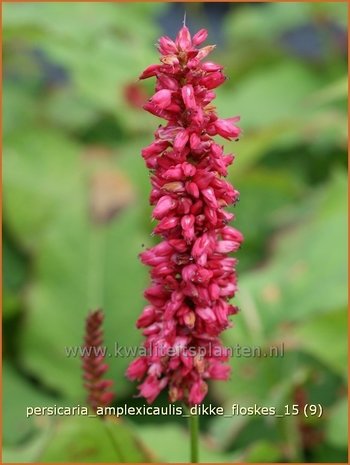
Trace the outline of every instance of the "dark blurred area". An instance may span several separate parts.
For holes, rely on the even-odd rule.
[[[234,225],[242,231],[246,240],[239,254],[239,292],[235,300],[241,310],[224,336],[227,345],[270,347],[284,345],[283,357],[232,358],[233,376],[227,383],[213,382],[206,402],[230,409],[233,403],[273,407],[282,414],[287,406],[321,405],[322,415],[271,417],[201,417],[201,458],[203,462],[347,462],[347,332],[347,220],[347,3],[335,2],[221,3],[4,3],[3,7],[3,415],[4,462],[116,462],[116,449],[99,419],[39,417],[26,418],[26,406],[85,404],[79,358],[66,357],[64,347],[82,344],[84,321],[89,309],[100,307],[106,312],[106,344],[137,345],[141,340],[134,324],[144,304],[142,294],[149,277],[136,256],[155,241],[150,235],[149,177],[140,154],[161,121],[141,110],[155,83],[137,81],[142,70],[159,59],[154,44],[162,33],[174,37],[185,19],[192,33],[204,27],[209,31],[208,44],[218,44],[210,59],[224,65],[228,81],[218,89],[215,104],[221,117],[240,115],[244,135],[238,143],[225,142],[225,149],[237,155],[228,177],[241,194]],[[120,461],[137,462],[151,461],[186,462],[188,457],[185,419],[173,417],[129,417],[115,427]],[[135,397],[136,387],[123,376],[130,359],[110,358],[109,364],[116,391],[116,404],[142,405]],[[167,405],[166,395],[156,405]]]

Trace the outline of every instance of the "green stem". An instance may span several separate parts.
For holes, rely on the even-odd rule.
[[[287,447],[288,458],[291,462],[296,463],[301,463],[304,461],[301,440],[298,429],[297,418],[296,416],[287,416],[280,419],[282,424],[282,433],[284,434],[285,440]]]
[[[104,424],[109,437],[112,443],[112,446],[116,454],[118,461],[119,462],[123,463],[127,462],[123,456],[122,451],[122,445],[120,448],[120,446],[117,442],[117,435],[112,431],[114,425],[107,419],[109,418],[104,418],[103,421]]]
[[[189,421],[191,450],[191,463],[198,463],[199,458],[198,454],[198,450],[199,428],[199,416],[190,414]]]
[[[90,232],[88,256],[88,274],[87,278],[88,278],[87,286],[88,300],[87,305],[89,309],[104,308],[104,270],[105,262],[106,240],[106,228],[102,225],[93,225]]]

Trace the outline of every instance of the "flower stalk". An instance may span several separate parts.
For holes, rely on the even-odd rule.
[[[199,451],[198,453],[199,447],[199,416],[197,415],[190,414],[189,420],[190,438],[190,445],[191,449],[190,453],[191,463],[198,463],[199,461]]]

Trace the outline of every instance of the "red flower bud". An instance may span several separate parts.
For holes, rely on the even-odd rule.
[[[192,85],[185,85],[182,89],[182,97],[184,102],[187,109],[192,109],[196,108],[196,102]]]
[[[166,55],[177,52],[177,48],[174,42],[169,37],[165,36],[164,36],[160,38],[158,42],[158,48],[161,54]]]
[[[191,46],[191,36],[189,31],[187,27],[183,26],[179,32],[177,37],[176,40],[176,44],[180,50],[185,51],[189,50]]]
[[[171,102],[171,91],[167,89],[162,89],[154,94],[150,101],[154,105],[155,105],[160,108],[163,109],[167,108],[170,104]]]
[[[193,37],[192,42],[194,46],[197,46],[204,42],[207,39],[208,33],[206,29],[200,29]]]

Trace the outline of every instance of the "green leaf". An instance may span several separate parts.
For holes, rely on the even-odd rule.
[[[5,80],[3,90],[3,133],[6,135],[16,130],[24,128],[34,120],[37,110],[34,97],[31,92],[30,92],[22,86],[16,85]]]
[[[117,462],[127,463],[148,462],[149,460],[147,456],[126,424],[117,423],[109,419],[93,418],[85,416],[75,417],[63,418],[58,422],[54,431],[40,458],[40,462],[65,462],[70,463],[74,462],[85,463],[119,463]]]
[[[4,6],[4,29],[15,29],[20,34],[22,30],[26,31],[30,28],[36,28],[43,34],[47,34],[52,38],[69,39],[76,43],[90,43],[90,41],[113,31],[113,27],[124,33],[130,33],[129,21],[132,19],[137,20],[145,39],[149,40],[154,31],[154,27],[149,21],[152,16],[159,8],[155,5],[121,5],[109,3],[101,4],[95,3],[87,4],[71,3],[66,5],[60,4],[41,3],[36,4],[26,4],[22,5],[8,4]]]
[[[347,351],[346,338],[347,316],[347,310],[327,314],[315,316],[298,327],[295,331],[295,336],[298,340],[300,344],[300,348],[326,364],[328,367],[346,378],[347,374]]]
[[[175,462],[179,463],[188,462],[190,457],[190,444],[188,431],[176,425],[162,425],[162,427],[148,426],[137,427],[137,431],[143,441],[147,446],[155,455],[156,462]],[[232,453],[223,453],[206,444],[205,440],[201,438],[199,447],[200,455],[199,459],[201,463],[231,463],[239,460],[240,455],[238,452]]]
[[[346,180],[339,172],[327,186],[322,188],[297,208],[299,222],[280,233],[269,260],[259,268],[242,274],[239,280],[240,288],[235,301],[242,310],[233,320],[234,328],[224,333],[224,342],[234,350],[237,345],[262,349],[268,356],[256,357],[233,356],[231,362],[233,369],[232,379],[225,383],[213,383],[212,387],[222,401],[228,404],[236,402],[242,405],[254,404],[281,407],[290,397],[293,386],[302,384],[310,373],[311,365],[300,353],[304,349],[309,353],[308,346],[314,350],[313,354],[324,361],[338,373],[342,373],[345,365],[344,354],[346,346],[346,326],[342,315],[339,319],[336,312],[346,304],[347,296],[346,264],[344,259],[346,247],[346,216],[345,212]],[[250,419],[246,417],[240,421],[233,421],[232,428],[219,434],[219,440],[226,441],[240,430]],[[269,357],[270,346],[283,348],[281,357]],[[308,321],[310,332],[297,336]],[[313,326],[317,319],[321,322]]]
[[[112,112],[116,112],[124,100],[124,88],[126,84],[136,81],[138,76],[150,61],[154,61],[155,58],[148,48],[139,47],[135,44],[133,54],[129,54],[129,49],[123,42],[116,46],[115,39],[108,37],[104,37],[86,47],[75,48],[69,47],[64,43],[49,42],[43,45],[48,54],[54,61],[71,70],[71,79],[80,96],[95,104],[98,108]],[[115,65],[123,62],[123,66]],[[93,53],[94,60],[90,60]]]
[[[135,82],[144,68],[157,59],[157,53],[153,46],[155,38],[159,35],[158,29],[151,20],[154,14],[159,12],[161,6],[149,4],[141,5],[120,5],[111,3],[69,4],[42,4],[27,4],[20,8],[16,5],[7,5],[4,9],[4,35],[7,46],[11,49],[13,38],[24,37],[24,43],[44,51],[46,60],[60,66],[66,71],[67,77],[63,84],[74,94],[72,100],[66,107],[67,123],[77,126],[77,115],[81,115],[85,121],[91,119],[91,110],[111,113],[120,118],[120,123],[130,128],[132,118],[134,118],[133,129],[138,119],[142,128],[147,120],[145,113],[137,112],[125,103],[125,85]],[[54,101],[47,109],[49,117],[62,119],[60,112],[60,103],[53,109]],[[23,73],[28,78],[26,69],[21,68],[22,49],[11,54],[19,59],[19,74]],[[130,28],[130,21],[137,21],[138,34],[133,34]],[[5,67],[10,61],[5,59]],[[71,112],[67,108],[71,108]]]
[[[262,441],[257,441],[249,448],[246,456],[244,460],[247,463],[273,463],[278,462],[281,458],[281,452],[279,448],[274,444],[268,441],[260,440]]]
[[[310,93],[319,87],[319,78],[312,72],[297,62],[285,61],[260,71],[256,71],[235,86],[234,91],[230,92],[228,87],[217,94],[216,105],[222,117],[230,117],[234,115],[241,115],[241,125],[245,130],[255,128],[265,128],[273,124],[292,123],[303,116],[308,107],[306,100]]]
[[[48,130],[33,130],[23,131],[5,139],[4,146],[3,168],[6,175],[4,179],[4,215],[7,223],[11,230],[25,248],[29,251],[33,251],[41,242],[45,229],[58,209],[62,209],[65,202],[68,202],[74,193],[76,179],[80,172],[79,163],[79,147],[56,131]],[[34,206],[36,208],[28,208],[28,204]]]
[[[56,126],[64,128],[68,130],[80,130],[97,122],[99,114],[96,111],[95,106],[87,99],[82,98],[72,87],[65,87],[53,91],[43,103],[43,111],[50,122]]]
[[[27,418],[27,407],[44,406],[50,404],[59,403],[55,398],[49,395],[30,384],[30,382],[7,362],[5,362],[3,368],[3,441],[6,446],[12,446],[26,439],[35,433],[37,433],[42,426],[49,423],[43,418],[41,424],[32,416]],[[12,401],[16,398],[16,402]]]
[[[105,342],[109,353],[110,377],[116,380],[116,390],[121,396],[133,388],[124,375],[127,365],[136,354],[120,357],[115,352],[115,345],[137,348],[141,337],[134,325],[143,305],[143,290],[146,285],[146,269],[139,261],[137,255],[142,249],[142,244],[149,244],[150,218],[147,219],[149,226],[143,229],[144,203],[140,201],[142,193],[134,189],[127,175],[116,168],[113,159],[101,163],[83,156],[80,148],[58,135],[48,132],[42,134],[38,132],[24,133],[18,139],[8,142],[4,158],[7,174],[4,191],[6,201],[5,220],[21,244],[34,251],[32,283],[26,295],[27,314],[21,330],[21,363],[44,383],[71,398],[82,399],[84,395],[82,384],[79,354],[68,357],[65,351],[67,347],[79,347],[83,341],[84,321],[89,310],[100,306],[106,313]],[[107,216],[98,225],[92,214],[92,202],[103,202],[98,208],[108,205]],[[98,185],[101,192],[95,192],[93,187],[96,176],[101,178]],[[146,170],[142,170],[144,178],[143,185],[147,180]],[[28,202],[35,206],[35,210],[27,208]]]
[[[27,262],[19,250],[9,240],[6,233],[3,238],[3,317],[6,318],[15,314],[20,310],[21,302],[21,291],[24,284],[27,273]]]
[[[300,197],[303,190],[301,183],[297,178],[291,176],[288,172],[280,170],[269,170],[262,168],[247,172],[244,177],[239,176],[233,166],[231,179],[233,183],[240,190],[240,202],[232,210],[236,217],[235,226],[240,230],[244,231],[244,245],[237,255],[239,262],[239,272],[241,273],[249,266],[255,265],[256,261],[262,259],[266,254],[265,249],[266,243],[272,233],[283,221],[283,211],[290,205],[295,204]],[[263,215],[260,213],[265,210],[268,205],[268,211]],[[250,227],[254,223],[254,228]]]
[[[336,447],[342,448],[346,448],[348,443],[348,402],[346,398],[345,398],[337,402],[331,410],[327,419],[326,436],[330,444]]]
[[[3,454],[2,458],[4,463],[27,463],[38,462],[41,455],[43,449],[51,436],[51,427],[41,429],[43,430],[40,433],[35,435],[35,437],[28,442],[27,441],[22,445],[15,447],[10,447],[5,445],[3,448]]]
[[[329,84],[317,92],[313,95],[312,95],[310,99],[314,104],[321,105],[332,103],[339,101],[345,101],[347,97],[347,77],[345,76]]]
[[[240,280],[240,292],[237,297],[242,308],[255,309],[253,314],[259,314],[263,331],[266,335],[274,333],[279,324],[289,322],[297,322],[305,319],[312,315],[316,315],[340,308],[346,304],[346,293],[347,285],[344,252],[346,248],[346,216],[345,212],[346,184],[344,177],[338,173],[329,184],[326,190],[321,189],[303,205],[299,209],[299,224],[292,227],[279,237],[276,243],[274,252],[266,266],[242,276]],[[243,319],[247,311],[242,313]]]
[[[345,26],[346,23],[344,19],[347,14],[347,6],[345,2],[325,2],[320,4],[291,2],[287,3],[282,2],[266,4],[263,8],[257,8],[252,4],[245,5],[227,17],[226,24],[226,30],[231,40],[237,41],[250,40],[257,43],[261,42],[273,44],[275,47],[279,47],[276,41],[278,35],[293,28],[311,23],[316,23],[320,16],[325,17],[329,21],[336,21]]]
[[[142,291],[145,285],[145,271],[137,258],[137,253],[145,239],[138,231],[139,211],[134,209],[126,212],[112,225],[104,230],[94,231],[82,217],[84,204],[60,218],[61,222],[56,222],[50,236],[42,246],[37,258],[36,278],[31,289],[28,305],[30,309],[22,335],[22,360],[26,367],[38,375],[46,383],[71,397],[82,398],[81,363],[79,356],[67,356],[65,350],[69,347],[76,347],[82,344],[84,323],[88,310],[99,307],[105,311],[105,341],[108,351],[110,369],[108,376],[116,381],[115,388],[119,395],[125,394],[127,389],[131,390],[131,384],[125,379],[124,372],[131,359],[126,357],[118,358],[114,350],[115,344],[127,347],[138,347],[139,335],[135,328],[135,322],[142,308]],[[45,324],[48,318],[51,325]]]

